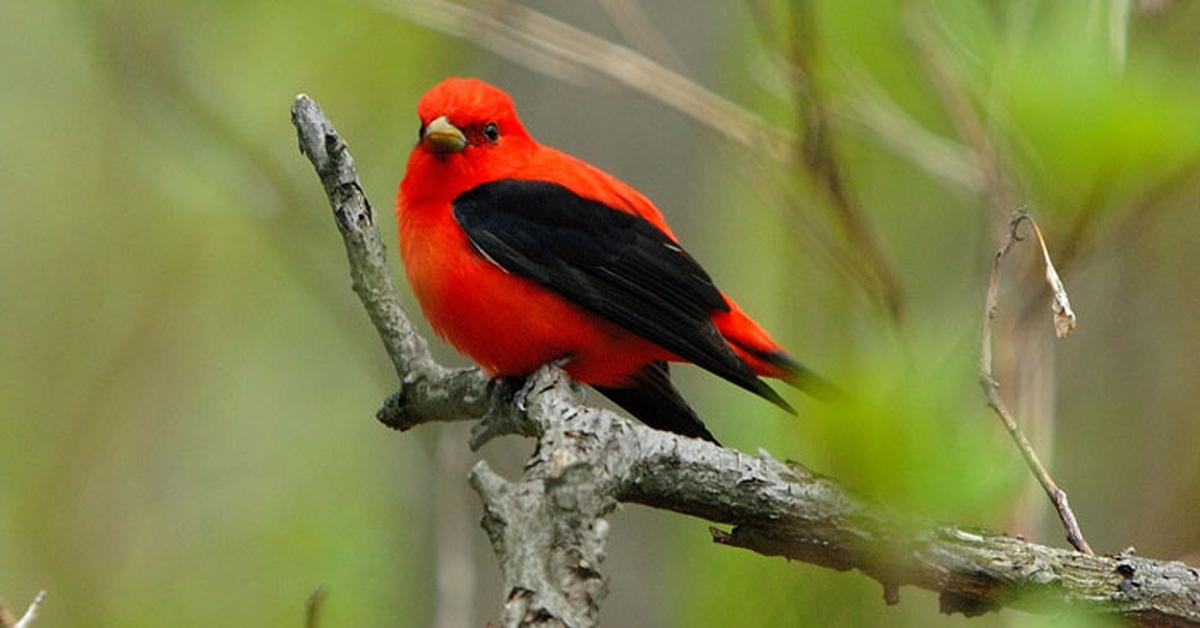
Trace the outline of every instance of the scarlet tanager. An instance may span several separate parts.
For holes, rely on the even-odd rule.
[[[420,131],[396,199],[401,252],[411,287],[434,330],[493,376],[525,376],[556,360],[574,380],[588,384],[653,428],[716,441],[671,382],[667,362],[691,362],[790,411],[790,406],[758,376],[779,378],[805,388],[820,383],[717,287],[698,263],[684,250],[654,204],[631,186],[583,161],[533,140],[517,116],[511,98],[502,90],[477,79],[448,78],[430,90],[419,101]]]

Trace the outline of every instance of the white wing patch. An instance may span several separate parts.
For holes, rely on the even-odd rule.
[[[485,251],[485,250],[475,243],[473,239],[469,238],[468,239],[475,250],[478,253],[489,262],[501,270],[506,274],[510,274],[510,271],[501,265]]]

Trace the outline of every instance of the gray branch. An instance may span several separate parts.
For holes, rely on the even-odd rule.
[[[621,502],[642,504],[732,526],[728,531],[712,529],[714,542],[842,570],[856,569],[882,583],[886,602],[897,603],[899,586],[908,585],[938,592],[943,612],[976,615],[1009,606],[1042,613],[1052,608],[1123,616],[1143,626],[1200,626],[1200,572],[1184,564],[1124,555],[1109,558],[1052,548],[989,532],[944,525],[902,515],[858,497],[797,463],[776,461],[763,451],[757,457],[651,429],[614,413],[581,405],[565,374],[550,366],[536,374],[523,411],[494,391],[478,370],[451,370],[437,364],[404,313],[390,276],[374,219],[345,144],[315,103],[302,94],[291,109],[303,153],[312,161],[325,188],[348,253],[354,287],[372,319],[400,377],[401,389],[385,402],[378,419],[401,431],[431,421],[477,420],[470,443],[476,449],[497,435],[520,434],[539,440],[520,481],[505,480],[480,461],[469,479],[486,507],[483,523],[503,572],[506,597],[501,619],[504,626],[594,626],[606,588],[600,571],[608,527],[604,517]]]

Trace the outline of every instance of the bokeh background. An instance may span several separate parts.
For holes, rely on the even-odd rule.
[[[531,27],[510,4],[436,1],[84,0],[0,3],[0,595],[19,610],[43,587],[51,591],[38,626],[301,626],[307,595],[327,586],[322,626],[478,626],[496,615],[499,573],[477,524],[480,509],[464,478],[473,461],[462,426],[429,426],[397,435],[371,419],[395,377],[349,286],[343,253],[316,178],[297,150],[287,110],[298,91],[314,95],[348,139],[389,241],[395,228],[390,206],[416,131],[415,103],[424,90],[446,75],[477,75],[510,90],[534,136],[613,171],[654,198],[714,277],[808,364],[860,393],[849,407],[827,408],[789,391],[801,412],[795,419],[702,373],[679,368],[681,385],[726,444],[801,461],[873,499],[918,515],[1013,532],[1061,546],[1062,533],[976,384],[978,337],[990,255],[1010,209],[1027,205],[1042,225],[1080,319],[1076,335],[1054,340],[1036,248],[1025,242],[1007,260],[997,340],[1001,388],[1071,500],[1094,548],[1200,562],[1200,409],[1200,3],[1164,0],[938,0],[533,2],[521,5],[633,51],[760,116],[775,137],[805,138],[781,153],[777,141],[731,141],[739,123],[716,115],[703,124],[679,108],[678,84],[656,80],[636,88],[546,50],[505,46],[503,38]],[[702,521],[631,507],[614,514],[604,621],[613,626],[846,625],[1063,625],[1014,611],[971,620],[938,616],[936,596],[907,589],[893,608],[869,579],[713,546]],[[510,439],[479,454],[514,474],[530,443]]]

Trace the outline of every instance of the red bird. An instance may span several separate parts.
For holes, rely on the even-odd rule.
[[[478,79],[449,78],[428,91],[419,102],[420,132],[397,197],[401,253],[412,288],[434,330],[493,376],[526,376],[550,361],[562,360],[571,378],[590,385],[651,427],[716,441],[670,381],[667,362],[691,362],[786,409],[792,408],[757,376],[779,378],[796,385],[820,383],[715,285],[698,263],[682,248],[658,209],[637,190],[588,163],[534,141],[519,119],[508,94]]]

